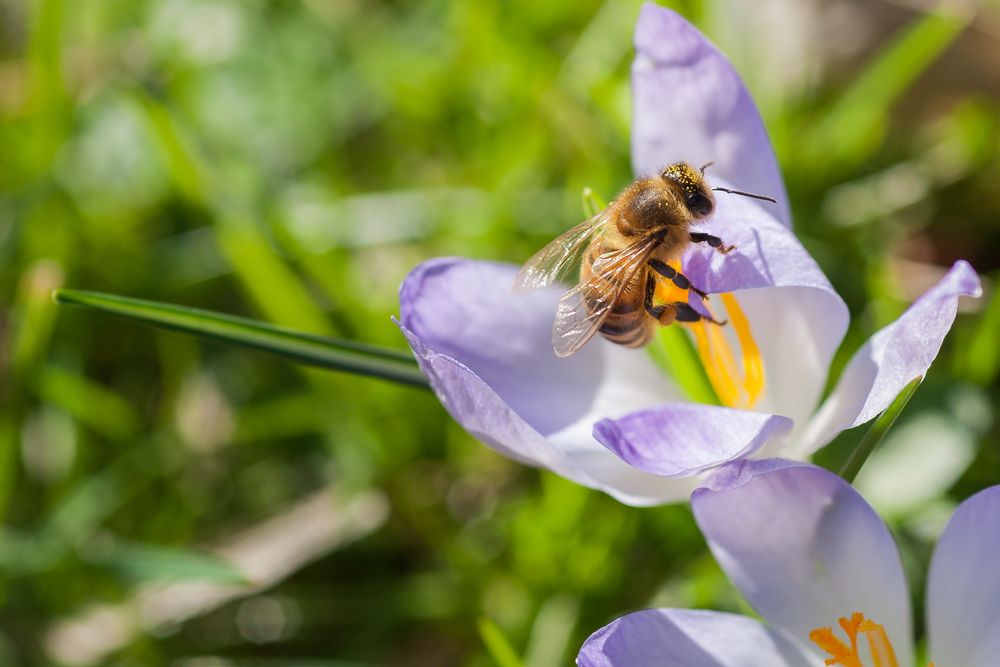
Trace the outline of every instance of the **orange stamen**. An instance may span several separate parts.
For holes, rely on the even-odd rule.
[[[857,635],[864,618],[860,613],[855,612],[850,619],[840,618],[839,622],[840,626],[844,631],[850,642],[849,646],[835,636],[831,628],[817,628],[810,633],[809,638],[832,657],[825,659],[825,664],[830,666],[837,665],[844,667],[864,667],[857,652]]]
[[[831,657],[825,658],[825,664],[830,666],[839,665],[843,667],[865,667],[859,654],[858,636],[862,634],[867,641],[873,667],[899,667],[893,647],[883,626],[865,618],[861,612],[854,612],[849,619],[840,617],[839,624],[849,641],[849,645],[834,635],[832,628],[817,628],[810,633],[809,638]],[[932,662],[929,667],[934,667]]]

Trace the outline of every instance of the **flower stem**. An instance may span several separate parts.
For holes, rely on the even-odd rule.
[[[848,458],[839,472],[840,476],[849,483],[853,483],[857,475],[868,458],[889,431],[923,380],[922,376],[919,376],[905,386],[889,406],[877,419]]]
[[[329,338],[283,328],[249,319],[198,309],[89,291],[58,289],[53,292],[53,298],[58,303],[94,310],[127,318],[153,327],[178,331],[221,342],[262,350],[302,364],[384,379],[408,385],[427,388],[428,384],[412,356],[402,351],[360,343]]]

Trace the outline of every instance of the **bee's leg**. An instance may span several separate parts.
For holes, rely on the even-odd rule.
[[[706,233],[692,232],[690,235],[691,242],[698,243],[704,242],[722,254],[727,254],[735,249],[735,245],[724,245],[721,239],[715,236]]]
[[[687,277],[667,264],[656,259],[649,259],[649,265],[655,272],[664,277],[671,280],[676,286],[682,289],[689,289],[697,293],[704,300],[708,297],[707,293],[692,285]]]
[[[670,305],[676,310],[676,320],[680,322],[697,322],[703,320],[721,326],[726,324],[727,320],[719,321],[707,316],[703,315],[688,304],[683,302],[676,302]]]
[[[655,292],[656,278],[652,275],[647,275],[645,293],[644,306],[647,313],[662,325],[666,326],[672,323],[675,319],[675,310],[673,305],[664,304],[657,306],[653,306],[653,299]]]
[[[668,307],[664,305],[656,306],[653,305],[653,298],[655,291],[655,278],[651,275],[647,274],[646,278],[644,302],[644,307],[647,313],[655,319],[658,319]]]

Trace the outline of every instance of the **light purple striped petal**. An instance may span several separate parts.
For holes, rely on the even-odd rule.
[[[678,398],[675,391],[643,351],[629,350],[596,338],[569,359],[558,359],[551,350],[550,334],[559,288],[517,296],[510,292],[516,266],[456,259],[437,259],[416,267],[400,289],[401,315],[400,326],[444,407],[469,433],[502,454],[523,463],[544,467],[583,485],[604,491],[629,505],[649,505],[681,501],[694,489],[697,479],[669,480],[633,468],[600,445],[592,436],[593,424],[604,417],[619,417],[631,411]]]
[[[578,667],[798,667],[809,664],[806,658],[778,634],[752,619],[728,613],[694,610],[666,609],[650,609],[629,614],[618,619],[591,635],[584,644],[577,658]]]
[[[825,385],[830,362],[846,331],[849,319],[848,309],[814,260],[791,231],[779,223],[763,208],[743,197],[719,193],[715,215],[696,229],[716,235],[737,249],[725,256],[703,245],[694,245],[684,257],[683,267],[693,284],[712,293],[733,292],[745,312],[764,361],[766,384],[764,395],[754,410],[791,417],[798,425],[804,425],[815,409]],[[708,302],[712,306],[719,302],[717,296]],[[726,333],[731,334],[732,327],[725,327]]]
[[[966,261],[958,261],[934,287],[916,300],[900,318],[875,334],[855,353],[833,391],[816,415],[797,445],[796,456],[807,456],[828,443],[840,432],[867,422],[885,410],[908,383],[926,374],[954,321],[960,295],[978,297],[981,293],[980,281],[976,273]]]
[[[994,486],[981,492],[962,503],[951,518],[935,550],[928,579],[927,614],[930,654],[936,665],[961,665],[965,667],[993,667],[998,664],[1000,653],[1000,486]]]
[[[814,466],[778,460],[745,460],[730,464],[711,476],[692,496],[692,507],[697,521],[721,567],[770,626],[787,631],[793,639],[809,646],[809,632],[819,627],[836,627],[838,619],[859,612],[885,627],[901,665],[912,664],[910,601],[898,551],[886,526],[864,499],[846,482],[830,472]]]
[[[552,445],[536,430],[528,424],[490,387],[470,369],[451,357],[439,354],[425,345],[415,333],[399,324],[416,356],[421,368],[444,407],[469,433],[505,456],[526,464],[545,467],[569,478],[579,477],[584,475],[563,452]]]
[[[728,59],[693,26],[673,11],[648,3],[641,10],[634,36],[636,55],[632,68],[632,96],[633,104],[632,151],[633,167],[637,175],[651,175],[669,163],[684,160],[697,166],[715,161],[708,173],[721,176],[740,189],[771,196],[778,200],[774,215],[786,226],[790,226],[790,215],[782,177],[764,126],[754,102]]]
[[[594,425],[594,437],[629,464],[654,475],[673,476],[693,475],[735,459],[751,454],[773,438],[787,434],[793,423],[787,418],[762,413],[689,403],[673,403],[631,413],[619,419],[605,419]]]

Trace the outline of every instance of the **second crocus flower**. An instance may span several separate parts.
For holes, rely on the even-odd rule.
[[[885,524],[859,494],[840,477],[812,465],[774,459],[736,462],[720,469],[691,498],[695,518],[722,569],[760,615],[762,621],[728,613],[677,609],[650,609],[623,616],[590,636],[576,660],[580,667],[808,667],[830,665],[845,667],[909,667],[916,664],[909,592],[896,545]],[[936,546],[927,579],[926,618],[929,663],[942,667],[993,667],[1000,652],[1000,562],[996,557],[1000,532],[1000,486],[994,486],[968,499],[957,508]]]

